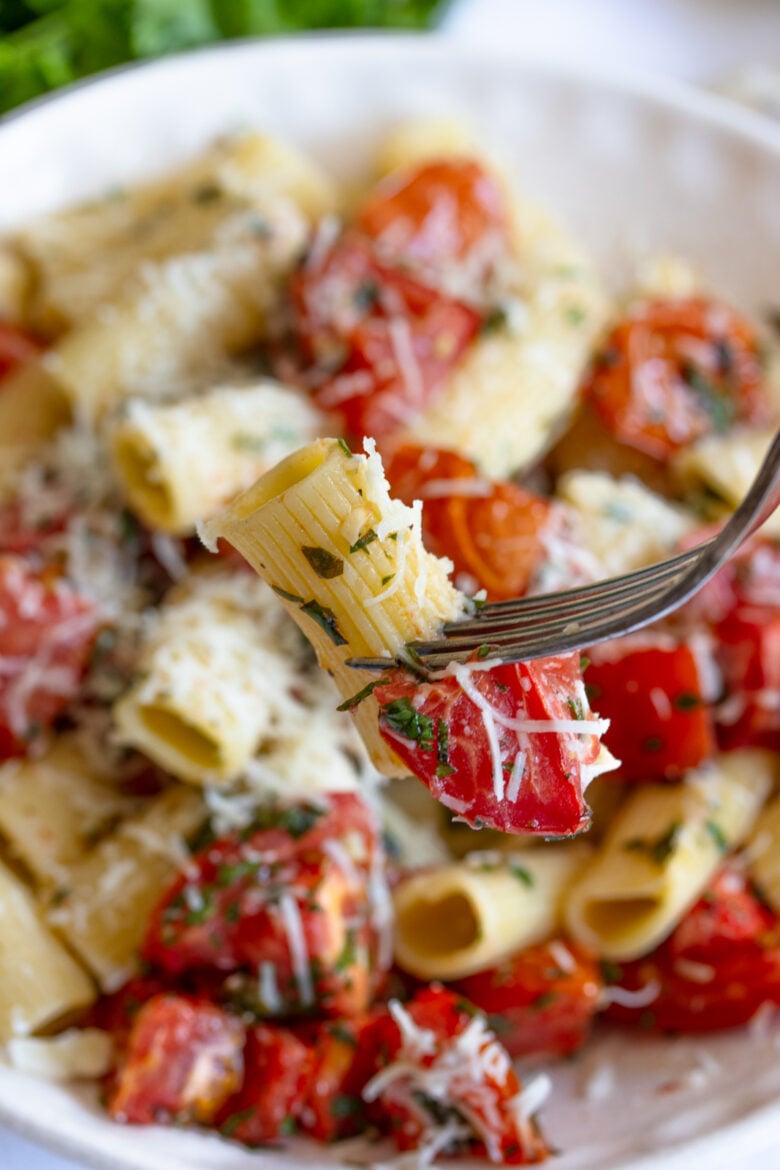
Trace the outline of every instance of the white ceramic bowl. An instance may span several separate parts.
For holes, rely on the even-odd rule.
[[[562,73],[493,54],[479,56],[438,38],[376,36],[237,44],[119,72],[38,103],[0,125],[0,230],[32,215],[172,164],[223,131],[252,124],[291,139],[340,172],[359,172],[380,129],[410,115],[462,116],[514,160],[529,192],[542,200],[582,238],[618,282],[637,252],[667,250],[689,257],[710,283],[756,318],[780,301],[780,132],[767,121],[677,85]],[[780,1051],[772,1033],[755,1031],[700,1040],[654,1040],[634,1035],[603,1035],[577,1060],[554,1070],[554,1093],[542,1116],[549,1138],[563,1151],[555,1170],[712,1170],[780,1166]],[[0,1122],[89,1165],[134,1170],[288,1170],[304,1165],[339,1165],[343,1154],[337,1149],[294,1147],[284,1154],[254,1154],[214,1138],[175,1130],[123,1129],[103,1118],[92,1094],[34,1081],[0,1065]]]

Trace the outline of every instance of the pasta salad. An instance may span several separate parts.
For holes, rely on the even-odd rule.
[[[95,1078],[117,1123],[201,1126],[253,1148],[367,1135],[431,1161],[457,1152],[508,1165],[545,1161],[556,1144],[542,1123],[555,1060],[578,1052],[598,1019],[612,1026],[689,1034],[743,1025],[780,998],[780,676],[780,530],[774,518],[685,610],[653,629],[575,654],[509,666],[487,645],[468,663],[428,673],[403,648],[480,605],[634,569],[702,540],[740,500],[780,416],[774,372],[756,328],[671,257],[645,264],[634,285],[615,298],[581,245],[519,193],[515,179],[458,124],[414,122],[386,135],[362,190],[348,189],[290,146],[254,132],[222,140],[176,171],[23,226],[0,245],[0,1042],[11,1065],[61,1079]],[[387,654],[382,676],[350,668],[349,657]],[[518,1057],[544,1057],[552,1070],[520,1079]]]

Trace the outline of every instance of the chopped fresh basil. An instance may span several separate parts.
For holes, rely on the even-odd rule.
[[[377,534],[372,527],[353,544],[351,545],[349,551],[351,555],[365,548],[378,539]]]
[[[338,443],[339,445],[347,456],[352,457],[353,453],[346,441],[342,438],[338,438]]]
[[[528,888],[533,888],[535,881],[533,876],[529,870],[524,866],[516,862],[511,862],[509,866],[510,873],[519,881]]]
[[[673,852],[676,847],[682,828],[682,822],[675,821],[657,838],[653,839],[640,837],[632,838],[625,842],[624,849],[630,852],[643,852],[654,862],[659,865],[663,864]]]
[[[302,546],[301,551],[315,573],[322,579],[333,579],[343,574],[344,568],[344,560],[323,548],[315,546]]]
[[[274,586],[272,584],[271,588],[278,596],[292,603],[301,604],[303,603],[303,598],[285,590],[280,587]]]
[[[705,830],[712,839],[717,847],[720,853],[725,854],[729,848],[729,843],[720,824],[710,819],[705,822],[704,826]]]
[[[430,750],[434,745],[434,724],[432,719],[421,712],[416,710],[409,698],[400,698],[383,705],[380,709],[381,715],[387,725],[394,731],[405,738],[416,742],[422,751]]]
[[[387,685],[389,681],[387,678],[380,678],[369,683],[363,688],[355,694],[338,705],[337,710],[341,712],[351,710],[357,706],[372,694],[375,688],[381,685]]]
[[[347,640],[339,630],[335,614],[328,608],[323,606],[313,598],[312,600],[300,605],[300,610],[315,621],[324,631],[335,645],[347,645]]]

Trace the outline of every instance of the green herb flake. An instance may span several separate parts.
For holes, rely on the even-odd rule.
[[[681,369],[681,374],[684,381],[696,395],[702,408],[708,416],[716,432],[723,433],[727,431],[734,422],[735,414],[735,403],[714,384],[704,373],[691,363],[684,363]]]
[[[281,1136],[290,1137],[294,1136],[298,1131],[297,1121],[294,1116],[288,1114],[281,1122],[279,1126],[279,1133]]]
[[[381,582],[382,586],[388,585],[394,578],[396,574],[392,573],[388,575],[381,578]]]
[[[409,698],[400,698],[383,705],[380,709],[381,716],[389,728],[406,739],[416,742],[422,751],[430,750],[434,745],[434,724],[432,719],[414,708]]]
[[[364,549],[369,545],[378,539],[377,533],[371,528],[357,540],[354,544],[350,546],[349,552],[352,554]]]
[[[315,546],[302,546],[301,551],[311,567],[318,576],[323,579],[333,579],[343,574],[344,568],[344,561],[324,548]]]
[[[198,892],[200,896],[200,905],[189,908],[184,917],[184,924],[188,926],[201,925],[208,921],[212,917],[216,910],[213,893],[210,889],[206,888]]]
[[[343,1021],[337,1021],[326,1026],[327,1033],[332,1037],[341,1043],[352,1048],[357,1048],[358,1044],[357,1036],[349,1028]]]
[[[386,678],[381,678],[370,682],[359,691],[338,705],[337,710],[341,712],[352,710],[372,694],[377,687],[388,684],[390,680]]]
[[[567,698],[566,703],[572,715],[573,719],[580,721],[585,719],[585,711],[581,700],[576,697],[571,698]]]
[[[325,813],[324,808],[311,804],[296,804],[278,812],[276,819],[277,826],[286,832],[292,838],[297,840],[312,830]]]
[[[580,670],[584,673],[587,669],[591,662],[590,658],[585,655],[580,655]]]
[[[353,455],[353,453],[345,439],[339,438],[337,441],[342,450],[350,459]]]
[[[303,605],[303,598],[285,590],[280,587],[274,586],[272,584],[271,588],[279,597],[292,603]]]
[[[559,999],[558,995],[555,991],[549,990],[540,994],[530,1005],[532,1011],[541,1011],[549,1007]]]
[[[507,326],[509,319],[507,310],[503,305],[498,305],[488,311],[481,324],[480,329],[480,334],[484,336],[498,332],[502,330]]]
[[[330,638],[335,645],[347,645],[347,640],[338,628],[336,617],[333,611],[313,599],[300,605],[299,609],[317,623]]]
[[[357,960],[356,941],[356,933],[354,929],[348,929],[344,945],[334,964],[334,970],[339,973],[343,973],[355,964]]]
[[[243,878],[257,873],[260,864],[255,861],[244,860],[231,864],[223,863],[218,866],[215,879],[218,886],[222,888],[229,887]]]
[[[516,862],[512,862],[509,866],[509,872],[528,889],[533,888],[535,884],[534,878],[531,872],[524,866]]]
[[[220,1133],[227,1138],[232,1137],[243,1124],[253,1118],[255,1114],[255,1107],[252,1106],[230,1115],[220,1126]]]
[[[360,1115],[362,1111],[362,1103],[360,1098],[352,1095],[342,1094],[336,1094],[331,1102],[330,1107],[331,1116],[337,1119],[343,1119],[352,1118]]]
[[[599,961],[601,976],[605,984],[615,984],[620,983],[623,977],[623,969],[618,965],[611,961],[603,959]]]
[[[683,693],[674,698],[674,706],[678,709],[684,711],[694,710],[702,705],[702,700],[700,696],[692,693]]]
[[[638,837],[627,840],[624,844],[624,849],[629,852],[644,852],[656,865],[662,865],[669,857],[676,847],[683,826],[681,821],[675,821],[656,839]]]
[[[263,454],[267,446],[267,440],[265,436],[259,435],[254,435],[248,432],[237,432],[231,437],[230,444],[232,449],[242,454],[257,455]]]
[[[704,822],[704,828],[715,844],[718,850],[722,855],[729,851],[729,843],[721,826],[711,818]]]
[[[575,326],[582,324],[587,319],[587,311],[582,305],[576,304],[571,304],[565,308],[565,318],[568,323]]]
[[[484,659],[490,655],[492,648],[491,644],[485,643],[480,646],[477,651],[477,659]]]

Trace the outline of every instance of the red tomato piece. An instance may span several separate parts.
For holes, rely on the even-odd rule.
[[[380,705],[380,733],[414,774],[423,781],[436,799],[475,827],[485,826],[505,832],[568,836],[587,828],[588,816],[582,793],[600,751],[600,725],[594,726],[583,688],[578,655],[570,655],[484,669],[463,668],[438,680],[421,683],[402,670],[389,673],[388,682],[373,691]]]
[[[35,516],[31,523],[24,514],[19,502],[14,500],[0,508],[0,553],[28,554],[39,552],[45,556],[45,550],[48,537],[62,533],[68,521],[68,513],[64,511],[53,514],[48,512]]]
[[[152,997],[140,1009],[131,1030],[125,1051],[108,1100],[108,1110],[114,1120],[132,1124],[162,1124],[185,1121],[205,1124],[213,1121],[224,1101],[239,1088],[243,1070],[244,1027],[238,1020],[212,1004],[178,995],[164,995]]]
[[[300,1040],[288,1029],[259,1023],[248,1030],[243,1056],[243,1084],[239,1091],[225,1102],[214,1122],[223,1135],[248,1146],[261,1145],[295,1133],[311,1077],[314,1055],[312,1048]]]
[[[315,400],[324,409],[338,412],[352,436],[383,436],[404,426],[430,403],[478,331],[482,319],[473,309],[424,285],[405,274],[379,265],[369,244],[349,235],[341,240],[315,264],[305,264],[290,284],[305,355],[319,366],[322,376],[315,390]]]
[[[42,350],[41,344],[27,331],[18,326],[5,322],[0,321],[0,379],[36,358]]]
[[[386,471],[393,493],[409,504],[415,497],[423,500],[423,536],[426,547],[437,555],[449,557],[453,561],[456,576],[462,574],[474,581],[473,591],[484,587],[492,600],[509,599],[523,594],[546,554],[542,534],[553,516],[553,504],[518,485],[507,481],[493,482],[479,475],[475,465],[453,452],[406,445],[391,454]]]
[[[700,297],[649,301],[640,304],[612,330],[584,386],[585,395],[617,439],[663,462],[680,448],[713,431],[724,431],[735,422],[759,422],[768,419],[768,402],[763,384],[756,336],[751,326],[726,304]]]
[[[611,1018],[626,1022],[640,1021],[643,1026],[666,1032],[694,1033],[719,1030],[746,1024],[765,1003],[780,1004],[780,923],[777,916],[762,904],[750,890],[744,874],[734,867],[724,866],[706,891],[664,943],[645,958],[617,967],[610,982],[629,992],[658,989],[656,996],[644,997],[643,1007],[629,1007],[613,1002],[607,1011]]]
[[[714,623],[718,660],[724,679],[726,698],[717,711],[719,741],[725,749],[748,745],[780,749],[780,548],[762,539],[754,541],[717,575],[725,582],[720,592],[723,603]]]
[[[32,741],[51,724],[77,694],[99,626],[94,605],[57,573],[33,570],[22,557],[0,555],[0,759],[25,755]]]
[[[317,1140],[329,1142],[355,1135],[367,1127],[370,1111],[362,1097],[363,1089],[378,1068],[379,1050],[384,1034],[381,1029],[387,1012],[382,1008],[371,1015],[324,1024],[318,1027],[315,1039],[315,1058],[306,1101],[301,1114],[302,1129]]]
[[[356,221],[358,229],[373,239],[386,262],[420,268],[429,275],[451,267],[454,260],[465,261],[472,257],[478,260],[473,276],[479,280],[506,247],[506,213],[501,192],[497,184],[476,161],[464,158],[433,161],[393,173],[383,180],[361,206]]]
[[[416,1148],[431,1127],[442,1129],[442,1154],[467,1150],[504,1164],[523,1164],[543,1161],[550,1152],[534,1120],[523,1108],[520,1084],[508,1054],[488,1028],[485,1016],[453,991],[434,985],[417,993],[405,1006],[393,1000],[388,1018],[383,1022],[383,1067],[363,1090],[363,1096],[373,1107],[373,1117],[402,1150]]]
[[[487,1015],[491,1026],[512,1057],[542,1054],[566,1056],[579,1049],[584,1042],[598,1007],[602,981],[598,963],[585,948],[568,940],[555,939],[522,950],[494,968],[477,973],[456,983],[454,988]]]
[[[309,803],[272,811],[254,827],[222,838],[195,855],[189,868],[164,895],[151,918],[143,949],[145,959],[172,976],[187,971],[267,971],[269,1001],[259,1006],[270,1015],[308,1011],[316,1005],[324,1015],[352,1015],[366,1009],[379,974],[368,875],[378,845],[375,824],[364,802],[354,794],[328,794],[329,809]]]
[[[615,777],[625,781],[674,780],[713,755],[716,749],[714,722],[706,681],[717,671],[708,644],[702,639],[694,647],[691,642],[679,642],[670,635],[651,635],[624,638],[588,650],[591,660],[586,673],[587,694],[603,716],[612,720],[604,742],[622,764]],[[702,678],[702,662],[704,654],[709,659]]]

